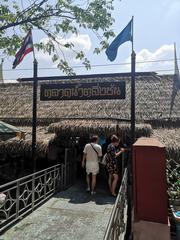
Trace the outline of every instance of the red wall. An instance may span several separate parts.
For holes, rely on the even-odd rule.
[[[151,138],[139,138],[133,146],[133,176],[134,180],[133,184],[134,198],[134,220],[137,221],[142,220],[168,224],[167,223],[168,219],[167,189],[166,182],[166,166],[165,151],[165,147],[155,139]]]

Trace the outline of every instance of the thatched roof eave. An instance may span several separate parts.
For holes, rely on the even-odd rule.
[[[160,142],[164,144],[165,148],[166,146],[167,159],[172,159],[179,163],[180,165],[180,128],[169,128],[171,129],[165,128],[158,128],[153,130],[153,137],[157,138]]]
[[[8,140],[4,141],[0,141],[0,154],[3,154],[16,157],[24,157],[31,158],[32,154],[32,128],[30,127],[22,127],[23,126],[19,127],[20,130],[26,133],[25,135],[25,139],[12,138]],[[45,157],[47,153],[49,148],[49,144],[55,136],[55,134],[51,133],[47,133],[46,128],[44,127],[38,127],[37,130],[37,135],[36,154],[37,158],[43,158]]]
[[[69,138],[70,136],[73,137],[84,137],[88,138],[88,137],[93,134],[97,134],[100,136],[110,137],[112,134],[116,134],[123,138],[130,138],[130,130],[131,126],[130,123],[125,123],[119,122],[115,120],[82,120],[78,119],[80,120],[75,119],[77,120],[63,120],[57,123],[53,123],[49,125],[48,130],[48,132],[52,132],[56,133],[56,135],[65,137]],[[142,136],[150,136],[152,132],[152,130],[151,125],[147,124],[136,124],[136,135],[137,137]]]

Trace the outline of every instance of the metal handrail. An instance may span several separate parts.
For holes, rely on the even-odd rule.
[[[27,213],[32,211],[39,205],[45,201],[49,198],[56,192],[57,192],[61,185],[60,176],[63,180],[63,176],[64,172],[61,170],[63,166],[59,164],[48,168],[34,173],[16,180],[10,182],[0,186],[0,192],[6,195],[5,202],[0,203],[0,233],[3,231],[13,223],[22,218]]]
[[[120,239],[120,237],[124,234],[126,230],[126,226],[127,222],[125,219],[127,212],[127,171],[127,167],[124,172],[124,173],[121,185],[112,211],[111,214],[106,231],[104,236],[104,240],[109,240]],[[125,223],[126,221],[126,225]]]
[[[13,181],[12,181],[0,186],[0,194],[6,197],[4,201],[0,201],[0,233],[3,231],[13,223],[22,218],[23,216],[32,211],[39,205],[48,199],[60,189],[64,189],[72,185],[74,181],[76,172],[75,167],[75,162],[71,161],[72,154],[71,149],[65,149],[66,154],[65,155],[64,163],[55,165],[51,167],[44,169]]]
[[[20,180],[24,180],[34,175],[34,174],[38,174],[43,172],[46,171],[50,170],[51,169],[55,169],[53,168],[58,167],[61,165],[59,164],[53,166],[39,171],[28,175],[21,178],[19,178],[17,179],[2,185],[0,185],[0,189],[12,184],[17,182],[17,180],[22,181]]]

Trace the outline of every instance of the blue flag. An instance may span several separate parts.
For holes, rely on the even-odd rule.
[[[132,34],[132,19],[128,24],[120,33],[113,41],[106,50],[106,54],[108,58],[110,61],[114,61],[117,55],[117,52],[120,45],[127,41],[131,41],[131,43],[133,39]]]

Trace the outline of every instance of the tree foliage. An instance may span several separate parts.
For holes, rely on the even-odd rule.
[[[74,52],[77,59],[80,59],[87,69],[90,68],[90,63],[86,57],[84,52],[82,51],[77,52],[74,48],[73,43],[69,42],[64,43],[60,42],[58,36],[65,37],[69,34],[79,34],[84,29],[90,30],[95,33],[99,40],[99,46],[95,47],[94,53],[98,53],[107,47],[107,41],[110,36],[114,36],[114,32],[110,29],[114,20],[112,16],[113,4],[113,0],[45,0],[5,0],[1,0],[0,7],[0,49],[3,49],[3,52],[8,55],[14,55],[21,44],[22,39],[30,28],[34,29],[38,29],[42,31],[46,34],[48,40],[44,42],[35,43],[35,47],[43,52],[51,55],[53,62],[56,62],[58,67],[67,74],[73,74],[73,69],[69,66],[63,51],[64,47]],[[59,56],[59,49],[63,53]]]

